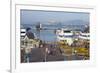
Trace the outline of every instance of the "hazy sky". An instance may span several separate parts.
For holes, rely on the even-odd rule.
[[[64,22],[74,20],[80,20],[84,21],[89,22],[89,13],[82,13],[76,12],[78,13],[74,12],[61,12],[47,11],[42,11],[28,10],[21,10],[20,14],[21,12],[21,18],[20,16],[21,20],[21,24],[34,24],[38,22],[45,23],[61,22]]]

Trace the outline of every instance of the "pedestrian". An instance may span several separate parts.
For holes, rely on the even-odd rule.
[[[24,60],[25,62],[29,62],[30,58],[31,49],[29,48],[25,48]]]

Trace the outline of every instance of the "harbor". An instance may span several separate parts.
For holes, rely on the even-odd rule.
[[[90,38],[89,33],[89,31],[85,31],[83,32],[78,30],[64,29],[66,28],[59,29],[55,31],[54,30],[50,30],[50,28],[46,29],[45,30],[42,26],[42,24],[40,24],[37,29],[34,30],[37,30],[37,33],[32,32],[31,28],[23,29],[21,31],[21,61],[22,63],[29,62],[40,62],[57,61],[63,61],[80,60],[89,60],[89,43],[90,45],[89,40],[90,42],[89,36]],[[51,33],[52,31],[52,35]],[[48,35],[49,33],[49,37]],[[44,31],[46,32],[43,32]],[[56,35],[53,35],[54,34]]]
[[[90,60],[90,14],[87,12],[77,12],[53,11],[34,10],[26,10],[22,9],[20,12],[20,62],[23,63],[43,62],[47,62],[66,61],[89,60]]]

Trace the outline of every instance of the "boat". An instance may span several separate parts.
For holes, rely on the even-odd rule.
[[[80,35],[78,37],[81,39],[85,40],[89,40],[90,38],[90,33],[87,33],[83,32],[85,33],[80,32]]]
[[[26,29],[22,28],[20,30],[21,34],[20,32],[21,37],[25,37],[26,33]]]
[[[56,31],[57,39],[58,42],[63,41],[65,41],[66,44],[71,45],[73,42],[73,35],[74,35],[72,30],[64,29],[60,29],[62,30],[58,30]]]
[[[56,31],[57,39],[58,42],[62,41],[69,45],[72,45],[75,39],[76,40],[80,39],[83,40],[89,40],[90,38],[90,33],[89,33],[78,31],[67,29],[62,29],[64,28],[61,29]]]

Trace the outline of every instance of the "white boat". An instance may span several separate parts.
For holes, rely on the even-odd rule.
[[[73,31],[66,29],[60,29],[62,30],[57,30],[56,34],[57,36],[57,40],[60,41],[66,41],[66,44],[71,45],[73,42]]]
[[[89,40],[90,38],[90,34],[89,33],[85,33],[84,31],[84,33],[80,31],[74,31],[66,29],[60,29],[62,30],[57,30],[56,34],[57,36],[57,40],[60,41],[66,41],[67,44],[70,45],[74,42],[74,40],[82,39],[83,40]]]
[[[84,33],[80,32],[79,38],[81,39],[88,40],[90,39],[90,33]]]
[[[20,30],[21,34],[20,33],[21,37],[25,37],[26,33],[26,29],[22,29]]]

